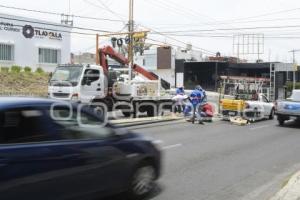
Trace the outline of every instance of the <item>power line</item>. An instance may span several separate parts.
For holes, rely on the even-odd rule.
[[[175,47],[184,48],[186,47],[181,47],[183,46],[173,44],[158,40],[151,38],[147,38],[147,40],[148,40],[161,43],[161,44],[170,46]]]
[[[300,10],[300,7],[296,8],[290,9],[288,9],[277,11],[267,13],[258,15],[251,16],[242,18],[227,20],[222,21],[225,22],[230,21],[243,20],[248,19],[261,17],[268,16],[276,14],[287,13],[285,12],[290,12],[298,10]]]
[[[200,18],[204,17],[211,20],[208,21],[212,21],[217,22],[219,21],[212,17],[211,16],[205,15],[194,10],[188,7],[184,7],[184,6],[173,1],[167,0],[162,0],[164,1],[160,1],[160,2],[165,4],[168,8],[171,5],[173,5],[174,8],[180,10],[184,13],[185,16],[188,10],[188,15],[192,15],[196,17],[202,17]],[[210,25],[210,24],[205,22],[205,23],[202,24]],[[194,17],[193,20],[195,19]],[[170,3],[167,3],[168,2]]]
[[[187,19],[192,20],[190,19],[195,20],[195,18],[199,19],[199,18],[203,17],[203,16],[207,18],[211,18],[212,20],[217,22],[217,20],[205,15],[197,13],[195,11],[188,9],[190,8],[184,9],[182,9],[182,6],[178,4],[177,3],[178,7],[177,8],[174,4],[174,2],[172,2],[168,4],[164,1],[158,1],[160,2],[155,1],[151,1],[151,4],[149,5],[154,5],[159,8],[163,9],[165,11],[171,11],[169,12],[173,14],[175,13],[179,15],[180,17],[184,17]],[[212,25],[209,23],[200,23],[203,25]],[[187,10],[190,10],[190,13],[189,11],[187,16]],[[146,0],[145,2],[147,2]]]
[[[168,35],[166,35],[157,31],[154,31],[156,30],[150,28],[152,31],[153,32],[156,34],[162,35],[163,36],[172,40],[183,44],[188,45],[188,43],[182,41]],[[215,52],[202,48],[195,46],[194,47],[210,54],[216,55],[215,54]]]
[[[156,31],[154,29],[150,29],[155,33],[161,35],[172,40],[183,44],[188,45],[188,43],[181,41],[177,39],[164,34]],[[195,46],[194,47],[208,53],[209,54],[215,55],[215,52],[208,50]]]
[[[194,35],[190,34],[184,35],[179,35],[171,34],[172,36],[181,37],[188,37],[205,38],[226,38],[231,40],[233,36],[232,34],[232,36],[226,35]],[[297,36],[280,36],[282,35],[274,36],[264,36],[264,39],[279,39],[277,40],[284,39],[300,39],[300,32],[299,34],[298,32],[299,36],[295,35]]]
[[[14,20],[14,21],[25,22],[39,24],[44,25],[48,25],[57,27],[70,28],[84,30],[90,31],[99,32],[111,33],[112,31],[96,29],[87,28],[83,27],[72,27],[70,26],[57,24],[44,22],[35,21],[22,19],[19,19],[11,17],[6,17],[0,16],[1,19]],[[45,28],[39,28],[42,29],[47,29]],[[96,34],[92,34],[90,35],[94,35]]]
[[[102,4],[105,8],[102,7],[94,3],[87,0],[84,0],[85,3],[89,3],[88,4],[98,8],[100,8],[108,11],[120,19],[119,21],[123,23],[126,23],[126,21],[117,13],[112,10],[101,1],[97,1]]]
[[[178,10],[173,8],[171,5],[167,6],[166,7],[163,3],[159,3],[155,1],[151,1],[150,5],[153,5],[159,8],[160,8],[165,11],[169,11],[172,14],[177,14],[182,17],[186,17],[185,18],[190,20],[191,19],[189,15],[184,15],[186,14]],[[150,2],[144,1],[148,3]]]
[[[94,33],[90,33],[74,31],[70,31],[59,29],[49,28],[45,27],[41,27],[33,26],[33,28],[45,30],[52,31],[57,31],[65,33],[71,33],[83,35],[95,36],[95,34]],[[17,21],[22,22],[27,22],[37,24],[48,25],[55,26],[55,25],[56,24],[51,24],[40,22],[33,21],[10,18],[0,16],[0,19],[5,19]],[[23,27],[24,25],[17,24],[13,24],[14,26],[19,27]],[[56,25],[56,26],[61,27],[66,27],[71,29],[72,28],[67,26],[61,25]],[[115,32],[108,31],[104,31],[109,33],[113,33]]]
[[[178,33],[195,32],[205,32],[218,31],[222,30],[221,31],[241,30],[265,29],[274,29],[291,28],[296,28],[300,27],[300,25],[287,25],[285,26],[265,26],[249,27],[231,28],[226,28],[208,29],[192,29],[188,30],[166,31],[164,31],[160,32],[165,34],[174,33]]]
[[[63,13],[52,12],[48,11],[37,10],[24,8],[16,7],[12,6],[0,5],[0,7],[10,9],[25,11],[39,13],[52,15],[61,16]],[[121,20],[105,18],[101,18],[85,16],[75,15],[71,15],[75,18],[87,19],[92,20],[106,21],[115,22],[124,22]]]
[[[262,19],[258,20],[242,21],[231,22],[223,23],[221,22],[219,23],[213,23],[209,25],[220,25],[218,24],[222,23],[223,25],[230,24],[247,23],[267,22],[273,21],[271,22],[278,21],[287,21],[292,20],[290,21],[296,20],[300,20],[300,18],[276,18],[272,19]],[[170,28],[174,27],[175,28],[191,26],[203,26],[203,24],[195,23],[191,23],[193,24],[161,24],[161,26],[157,26],[157,28],[163,29]]]
[[[252,16],[236,19],[227,20],[221,21],[215,19],[211,17],[200,14],[202,16],[204,16],[211,19],[217,23],[201,23],[197,25],[207,25],[211,26],[216,25],[223,25],[235,23],[242,23],[246,22],[247,24],[247,21],[242,22],[244,20],[266,16],[283,13],[295,11],[300,9],[300,8],[292,8],[294,9],[289,9],[272,12],[267,13],[258,15]],[[158,6],[162,7],[162,4],[167,5],[163,8],[167,8],[169,11],[171,7],[172,8],[174,9],[175,8],[170,6],[174,4],[174,2],[170,2],[170,4],[163,4],[166,3],[161,1],[161,4]],[[194,13],[194,16],[196,16],[196,13],[199,17],[199,14],[191,9],[187,8],[189,10],[193,12],[191,13],[190,11],[188,16]],[[186,16],[186,9],[182,12],[184,12],[184,16]],[[253,21],[253,22],[264,21],[262,20],[258,20],[257,21]],[[178,4],[176,5],[179,5],[179,8],[182,8],[182,6]],[[273,21],[272,19],[270,20],[264,20],[267,21]],[[176,9],[176,11],[179,11],[181,9]],[[240,29],[236,29],[234,30],[238,30]],[[189,24],[186,25],[189,26]],[[234,28],[233,25],[232,27]],[[216,31],[218,31],[217,29]]]
[[[184,42],[173,37],[170,37],[170,36],[155,30],[152,28],[150,28],[141,24],[139,24],[140,26],[145,28],[151,30],[152,34],[154,34],[152,33],[156,34],[166,37],[164,38],[168,38],[172,40],[180,43],[186,45],[188,45],[188,43]],[[215,55],[215,52],[205,49],[200,47],[194,46],[196,48],[203,51],[209,53],[207,54],[211,54]]]
[[[109,6],[104,3],[100,0],[97,0],[102,6],[114,15],[120,19],[124,21],[127,21],[125,20],[124,20],[122,16],[119,14],[115,12],[111,9],[110,8]]]

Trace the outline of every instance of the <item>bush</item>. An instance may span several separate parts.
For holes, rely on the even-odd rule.
[[[24,68],[24,72],[27,73],[31,73],[32,70],[29,66],[25,66]]]
[[[7,72],[5,73],[9,72],[9,67],[1,67],[1,72]]]
[[[287,82],[286,87],[287,91],[292,91],[293,89],[293,82]],[[296,85],[296,89],[300,89],[300,82],[297,82]]]
[[[20,73],[22,69],[22,67],[15,65],[14,64],[11,68],[11,72],[16,73]]]
[[[35,72],[39,74],[43,74],[44,72],[44,70],[42,68],[38,67]]]

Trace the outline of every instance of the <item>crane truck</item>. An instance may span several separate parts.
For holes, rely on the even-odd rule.
[[[168,109],[172,110],[172,96],[169,94],[170,84],[153,73],[136,64],[133,64],[132,72],[133,72],[133,79],[129,81],[129,75],[121,72],[128,71],[130,72],[128,68],[123,69],[110,69],[108,62],[108,57],[116,61],[125,66],[129,66],[129,61],[126,57],[119,53],[109,46],[104,47],[99,49],[99,57],[100,65],[84,64],[76,65],[78,64],[62,65],[57,67],[49,81],[48,94],[49,98],[71,101],[77,101],[83,103],[88,103],[97,105],[101,104],[106,106],[106,111],[121,110],[125,117],[133,116],[136,117],[138,112],[146,112],[149,117],[163,113],[163,110]]]

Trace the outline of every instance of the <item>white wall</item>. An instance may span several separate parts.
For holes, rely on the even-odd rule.
[[[143,56],[136,56],[135,59],[135,63],[139,65],[144,67],[146,69],[152,71],[157,69],[157,49],[155,48],[156,49],[145,50]],[[145,66],[144,64],[145,62]]]
[[[175,87],[175,70],[173,69],[161,69],[157,70],[153,70],[152,72],[156,74],[163,79],[170,83],[171,87]]]
[[[40,47],[45,48],[55,49],[59,49],[61,53],[60,60],[60,64],[70,63],[70,33],[65,33],[71,31],[71,27],[61,27],[61,24],[56,24],[52,22],[47,22],[15,16],[0,14],[0,43],[10,44],[14,44],[14,61],[10,62],[0,61],[0,66],[10,66],[14,64],[22,66],[29,66],[33,68],[34,71],[37,67],[41,67],[47,71],[53,71],[57,64],[45,64],[39,63],[39,59],[38,50]],[[49,34],[46,36],[37,34],[36,31],[32,38],[26,38],[23,34],[23,27],[26,25],[30,25],[37,31],[43,32]],[[49,37],[50,31],[58,36],[61,34],[61,38],[59,37]]]

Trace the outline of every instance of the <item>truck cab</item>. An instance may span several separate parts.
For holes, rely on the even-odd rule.
[[[81,65],[61,65],[56,68],[50,80],[49,79],[48,96],[54,99],[80,101],[84,103],[88,103],[94,98],[104,98],[107,93],[107,80],[102,67],[96,65],[85,64]]]

